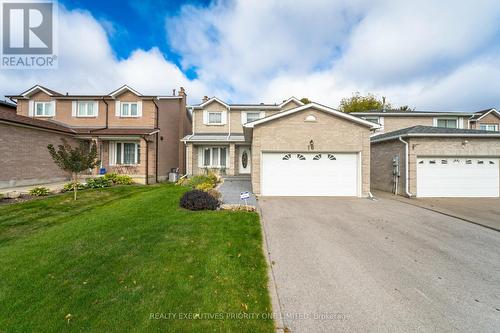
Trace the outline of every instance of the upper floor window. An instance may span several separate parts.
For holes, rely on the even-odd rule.
[[[42,117],[50,117],[55,115],[54,104],[53,102],[35,102],[34,105],[35,112],[35,116]]]
[[[226,123],[226,111],[210,111],[204,110],[203,113],[203,124],[208,125],[225,125]]]
[[[498,131],[498,124],[480,124],[480,130],[493,131]]]
[[[458,120],[455,118],[438,118],[436,122],[436,126],[438,127],[449,128],[458,128]]]
[[[362,117],[366,120],[377,124],[380,124],[379,119],[379,117],[371,116],[366,116],[368,117]]]
[[[208,124],[222,124],[222,112],[208,112]]]
[[[92,101],[78,101],[77,106],[77,117],[94,117],[96,116],[95,103]]]
[[[265,113],[260,111],[248,111],[242,113],[242,124],[255,121],[265,117]]]
[[[139,116],[138,107],[138,103],[136,102],[121,102],[121,107],[120,116],[123,117],[137,117]]]

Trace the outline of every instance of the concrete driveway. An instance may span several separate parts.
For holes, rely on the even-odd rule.
[[[372,331],[439,332],[462,331],[500,332],[500,232],[458,220],[441,214],[393,200],[383,199],[372,201],[364,199],[314,198],[264,198],[259,200],[270,259],[273,263],[273,276],[285,325],[293,332]]]

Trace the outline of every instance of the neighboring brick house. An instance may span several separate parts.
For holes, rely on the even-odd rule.
[[[171,168],[179,168],[182,173],[185,169],[185,151],[183,145],[179,140],[189,132],[191,119],[186,109],[186,94],[182,87],[177,95],[167,96],[144,95],[126,85],[106,95],[75,95],[63,94],[38,85],[18,95],[8,97],[17,101],[17,115],[49,124],[56,124],[70,130],[74,139],[93,140],[97,145],[102,168],[109,172],[131,175],[137,182],[148,183],[165,180]],[[36,179],[30,174],[23,174],[24,179]],[[57,144],[59,138],[54,136],[53,144]],[[92,173],[96,174],[100,171],[95,169]],[[13,181],[1,178],[0,181]]]
[[[230,176],[248,176],[251,180],[254,193],[258,195],[275,196],[368,196],[370,192],[370,136],[379,125],[315,103],[305,105],[293,97],[280,104],[229,104],[215,98],[205,99],[202,104],[191,107],[193,115],[193,133],[184,138],[187,150],[187,174],[192,175],[204,173],[211,170]]]
[[[16,112],[16,105],[12,103],[10,103],[6,101],[0,101],[0,111],[7,111]]]
[[[382,126],[377,130],[376,135],[390,132],[418,125],[446,128],[469,129],[478,129],[492,131],[499,131],[500,127],[500,113],[494,109],[487,109],[476,112],[437,112],[423,111],[377,110],[366,112],[353,112],[352,115],[380,124]]]

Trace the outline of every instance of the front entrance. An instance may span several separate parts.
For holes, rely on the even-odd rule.
[[[239,174],[250,174],[251,170],[251,157],[250,148],[248,147],[240,146],[239,149]]]

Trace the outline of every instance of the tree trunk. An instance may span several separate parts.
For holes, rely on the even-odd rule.
[[[73,181],[74,197],[75,202],[77,199],[77,193],[78,181],[77,174],[75,173],[73,173]]]

